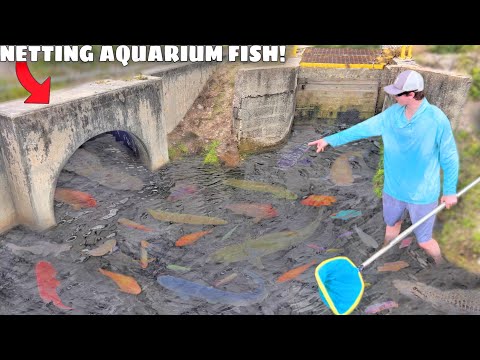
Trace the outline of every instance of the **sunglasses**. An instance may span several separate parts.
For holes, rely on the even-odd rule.
[[[400,93],[401,94],[396,94],[395,97],[400,97],[406,95],[407,95],[412,92],[416,92],[416,90],[411,90],[413,91],[408,91]]]

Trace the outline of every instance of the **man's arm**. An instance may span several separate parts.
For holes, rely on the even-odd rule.
[[[448,209],[449,207],[456,204],[456,197],[459,168],[459,156],[450,123],[446,115],[442,120],[442,128],[439,141],[439,147],[440,153],[439,157],[440,165],[443,171],[444,178],[443,179],[443,196],[440,202],[445,202]]]
[[[307,145],[312,146],[317,145],[317,152],[323,151],[325,147],[329,144],[334,147],[340,146],[353,141],[374,136],[378,136],[382,134],[383,128],[383,120],[388,109],[387,110],[360,123],[350,128],[345,130],[310,143]]]

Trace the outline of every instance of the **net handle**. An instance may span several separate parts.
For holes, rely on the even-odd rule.
[[[374,254],[368,259],[361,264],[358,268],[361,271],[367,266],[379,257],[389,250],[413,231],[427,220],[432,216],[438,213],[445,208],[445,203],[443,203],[426,215],[416,223],[412,225],[394,239],[386,246]],[[469,190],[474,186],[480,182],[480,177],[474,181],[458,193],[455,196],[459,197]]]

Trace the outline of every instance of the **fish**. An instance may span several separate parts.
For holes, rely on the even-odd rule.
[[[217,287],[224,285],[234,280],[238,275],[237,273],[233,273],[221,279],[216,282],[215,282],[214,286]]]
[[[87,254],[91,256],[102,256],[108,253],[112,253],[114,248],[116,245],[116,240],[112,239],[111,240],[107,240],[106,242],[94,249],[88,250],[87,249]]]
[[[230,210],[236,214],[244,215],[250,217],[254,217],[254,224],[264,219],[272,218],[277,216],[278,214],[275,208],[271,204],[255,203],[236,203],[225,206],[226,209]]]
[[[143,240],[140,243],[140,265],[142,269],[146,269],[148,266],[149,261],[148,256],[147,247],[148,249],[149,244],[147,241]]]
[[[301,201],[300,203],[307,206],[312,206],[316,207],[323,206],[328,206],[335,202],[336,202],[336,198],[332,196],[318,195],[311,195]]]
[[[135,279],[132,277],[117,273],[106,270],[100,268],[99,271],[104,275],[112,279],[117,285],[121,291],[127,293],[136,295],[141,293],[141,288]]]
[[[189,271],[192,269],[190,268],[181,266],[173,264],[170,264],[166,266],[167,269],[175,271],[179,271],[184,272]]]
[[[299,197],[296,194],[281,186],[268,184],[266,183],[235,179],[228,179],[224,180],[224,184],[234,187],[240,188],[246,190],[270,193],[279,198],[284,198],[290,200],[295,200]]]
[[[309,147],[307,144],[303,144],[299,146],[297,146],[293,149],[283,153],[277,163],[277,168],[281,169],[282,170],[286,170],[292,167],[302,158],[304,154],[308,151]]]
[[[179,185],[174,187],[170,190],[170,194],[167,198],[168,201],[175,201],[180,200],[189,196],[195,193],[199,189],[194,185]]]
[[[220,249],[213,253],[209,258],[215,262],[232,263],[247,260],[260,269],[265,268],[261,262],[262,257],[290,247],[306,240],[312,236],[320,225],[322,221],[323,208],[319,208],[321,209],[318,216],[313,222],[301,229],[294,231],[285,231],[270,233],[261,236],[255,239],[250,239],[238,244],[233,244]]]
[[[183,223],[199,225],[220,225],[227,224],[228,222],[220,218],[204,216],[188,214],[175,213],[151,209],[147,209],[147,212],[154,218],[158,220],[163,221],[178,223]]]
[[[63,304],[60,298],[57,293],[56,288],[60,285],[60,281],[56,280],[56,271],[52,264],[46,261],[39,261],[35,267],[36,277],[39,294],[43,301],[46,303],[52,302],[55,306],[61,309],[68,310],[72,310],[74,309]]]
[[[384,310],[395,308],[396,308],[400,305],[394,301],[385,301],[387,302],[378,303],[370,305],[365,309],[365,313],[368,314],[374,314]]]
[[[330,179],[338,186],[348,186],[352,185],[354,181],[352,173],[352,169],[349,161],[349,157],[356,155],[358,156],[362,156],[360,152],[348,152],[341,155],[336,159],[332,165],[330,172]]]
[[[279,277],[278,277],[276,281],[279,282],[285,282],[294,279],[307,270],[312,266],[317,263],[317,261],[313,261],[309,263],[292,269],[286,272]]]
[[[324,247],[321,247],[315,244],[306,244],[307,247],[309,247],[318,251],[323,251],[321,252],[328,250]]]
[[[119,218],[117,222],[128,227],[147,232],[152,232],[155,230],[153,229],[137,223],[131,220],[124,218]]]
[[[379,246],[375,239],[371,236],[362,231],[359,227],[355,225],[354,228],[360,238],[365,245],[372,247],[376,249]]]
[[[362,215],[362,212],[360,211],[354,210],[348,209],[350,210],[342,210],[339,212],[331,215],[330,217],[333,219],[337,219],[348,220]]]
[[[206,286],[195,282],[168,275],[157,276],[157,282],[163,287],[174,292],[179,296],[183,298],[187,298],[192,297],[201,299],[213,304],[223,304],[237,306],[246,306],[263,301],[268,295],[267,291],[264,284],[264,280],[259,276],[252,272],[246,272],[251,277],[258,287],[252,291],[238,293],[220,290],[210,286]]]
[[[221,240],[222,242],[228,239],[238,227],[240,225],[237,225],[233,228],[222,237]]]
[[[453,314],[464,315],[480,315],[480,290],[466,290],[460,289],[446,290],[442,290],[422,283],[403,280],[393,280],[394,287],[402,294],[412,299],[420,299],[428,303],[438,310]]]
[[[183,246],[192,244],[205,235],[210,233],[214,230],[209,230],[207,231],[202,231],[196,232],[186,235],[183,236],[178,239],[175,244],[178,248]]]
[[[97,203],[94,197],[87,193],[80,191],[71,189],[63,188],[56,188],[54,198],[56,201],[66,203],[73,207],[76,211],[82,208],[89,208],[96,207]]]
[[[51,254],[56,257],[61,253],[70,250],[72,245],[68,244],[53,244],[48,242],[42,241],[38,241],[36,245],[29,246],[27,247],[23,247],[16,245],[12,243],[5,243],[6,247],[10,249],[14,254],[22,256],[22,252],[28,252],[45,257],[51,255]]]
[[[393,272],[398,271],[404,268],[409,267],[409,265],[407,262],[403,261],[398,261],[394,262],[386,263],[381,266],[377,267],[377,271],[382,272],[386,272],[390,271]]]

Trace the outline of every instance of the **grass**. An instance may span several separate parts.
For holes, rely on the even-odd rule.
[[[449,261],[470,271],[480,273],[480,264],[477,262],[480,257],[480,185],[477,185],[461,197],[458,204],[449,210],[442,211],[438,216],[438,220],[441,225],[440,229],[435,232],[434,236],[439,242],[442,250]],[[458,191],[462,189],[474,180],[480,175],[480,164],[478,160],[480,157],[480,133],[469,133],[463,130],[456,133],[456,140],[459,151],[460,161],[460,169]]]
[[[382,198],[383,189],[384,183],[384,147],[382,139],[380,137],[380,148],[379,161],[378,165],[377,170],[373,178],[373,190],[375,194],[378,198]]]
[[[206,154],[203,162],[207,165],[218,165],[219,163],[219,159],[216,152],[217,149],[220,144],[220,140],[215,140],[208,144],[205,150]]]
[[[173,161],[181,158],[189,153],[189,149],[188,148],[185,144],[181,143],[169,146],[168,153],[170,161]]]

